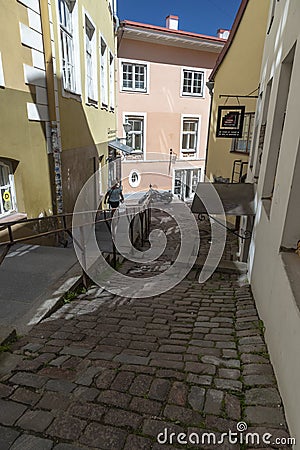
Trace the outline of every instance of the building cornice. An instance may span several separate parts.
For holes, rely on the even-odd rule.
[[[214,53],[220,53],[226,41],[221,38],[177,30],[174,30],[162,27],[129,21],[123,21],[120,23],[119,36],[119,40],[123,38],[148,42],[157,44],[188,48],[200,51],[206,51]]]

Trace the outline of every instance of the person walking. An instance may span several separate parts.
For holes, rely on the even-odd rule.
[[[104,199],[104,203],[109,203],[111,209],[115,209],[119,207],[120,201],[123,203],[124,199],[122,191],[122,187],[118,182],[117,180],[114,180],[111,185],[111,187],[107,192]]]

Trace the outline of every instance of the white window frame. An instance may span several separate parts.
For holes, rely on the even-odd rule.
[[[0,87],[5,87],[5,81],[3,67],[2,62],[1,51],[0,54]]]
[[[4,217],[9,215],[17,211],[16,198],[14,181],[14,177],[12,169],[11,164],[0,160],[0,165],[4,167],[8,170],[8,180],[9,180],[8,184],[2,185],[0,183],[0,217]],[[9,191],[10,192],[12,208],[8,211],[4,211],[4,202],[3,195],[5,191]]]
[[[184,200],[188,199],[192,199],[194,197],[194,193],[192,191],[192,179],[193,173],[191,173],[191,182],[189,187],[190,191],[190,195],[188,196],[185,195],[186,193],[186,181],[187,171],[197,171],[198,173],[198,179],[197,184],[203,180],[203,168],[199,167],[190,167],[192,166],[184,167],[180,167],[180,166],[173,169],[172,186],[172,193],[179,196]],[[179,194],[175,192],[175,177],[176,171],[184,171],[183,178],[184,180],[181,179],[181,183],[183,180],[184,190],[184,195],[182,196],[181,197],[181,192]],[[180,185],[180,189],[181,191],[181,186]]]
[[[150,66],[149,62],[140,60],[120,59],[119,65],[120,83],[120,92],[136,93],[143,94],[149,94],[150,78]],[[136,66],[145,66],[145,88],[141,89],[142,88],[136,88],[133,86],[132,88],[124,87],[123,84],[123,64],[129,64],[135,67]]]
[[[97,106],[98,100],[98,87],[97,64],[97,35],[96,28],[95,24],[86,10],[83,9],[84,37],[85,63],[85,69],[86,73],[85,80],[85,95],[87,104]],[[89,28],[93,29],[92,36],[90,37],[87,32],[87,21]],[[90,70],[88,63],[88,52],[90,59]],[[88,49],[88,39],[89,41],[89,47]],[[88,82],[90,78],[91,82]]]
[[[102,107],[107,108],[108,108],[109,97],[108,86],[108,47],[106,42],[103,36],[101,34],[100,37],[99,47],[100,59],[100,77],[101,97],[101,101]],[[105,46],[104,55],[102,52],[102,42]]]
[[[62,82],[62,95],[65,97],[73,97],[79,100],[82,99],[77,97],[82,95],[81,85],[80,56],[79,47],[79,37],[78,14],[78,0],[58,0],[56,3],[58,35],[59,41],[60,70],[60,74]],[[60,21],[59,4],[61,2],[67,5],[73,4],[73,8],[71,13],[72,29],[72,47],[74,72],[73,75],[74,76],[73,85],[71,87],[67,85],[64,79],[63,70],[63,43],[61,37],[61,32],[65,33],[64,27],[60,25]]]
[[[112,112],[115,108],[115,60],[113,52],[109,50],[109,105]]]
[[[128,177],[128,181],[130,186],[134,188],[138,187],[140,184],[141,180],[141,176],[140,172],[136,169],[132,169]],[[132,177],[135,173],[137,175],[137,179],[136,181],[132,181]]]
[[[201,115],[183,114],[181,116],[181,120],[180,141],[180,157],[186,159],[196,159],[199,153],[200,140],[201,120]],[[183,136],[185,133],[183,130],[183,124],[185,120],[190,121],[197,121],[196,147],[195,150],[184,149],[182,148]]]
[[[205,98],[205,90],[206,74],[206,70],[201,68],[189,67],[182,67],[181,70],[181,91],[180,93],[181,97],[190,97]],[[200,94],[191,92],[185,92],[183,91],[184,83],[184,73],[185,71],[192,72],[192,89],[193,87],[194,73],[197,72],[197,73],[201,73],[203,74],[202,79],[202,89]]]
[[[126,121],[128,116],[129,117],[134,117],[138,118],[143,119],[144,124],[143,133],[143,149],[142,151],[138,150],[137,151],[133,150],[131,153],[132,155],[137,154],[143,155],[143,160],[147,159],[146,158],[146,145],[147,139],[146,141],[147,133],[146,135],[147,125],[147,114],[144,112],[123,112],[123,125]],[[123,138],[126,138],[126,135],[124,129],[123,132]]]

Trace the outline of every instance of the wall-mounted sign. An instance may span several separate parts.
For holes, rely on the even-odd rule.
[[[216,137],[229,138],[238,138],[242,136],[243,125],[244,119],[245,110],[245,106],[219,106],[218,109],[217,128],[216,133]]]

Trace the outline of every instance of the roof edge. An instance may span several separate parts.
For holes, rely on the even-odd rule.
[[[230,32],[229,37],[225,44],[216,61],[216,63],[209,77],[209,81],[213,81],[215,76],[225,57],[230,48],[240,24],[245,11],[249,0],[242,0],[242,1],[239,8],[233,23],[232,28]]]
[[[225,39],[212,36],[185,31],[179,30],[175,30],[167,28],[154,25],[141,23],[127,20],[124,20],[120,22],[120,26],[124,29],[126,26],[130,26],[138,28],[142,28],[150,30],[163,32],[173,34],[178,36],[187,37],[192,37],[207,40],[216,42],[224,44],[228,41]]]

